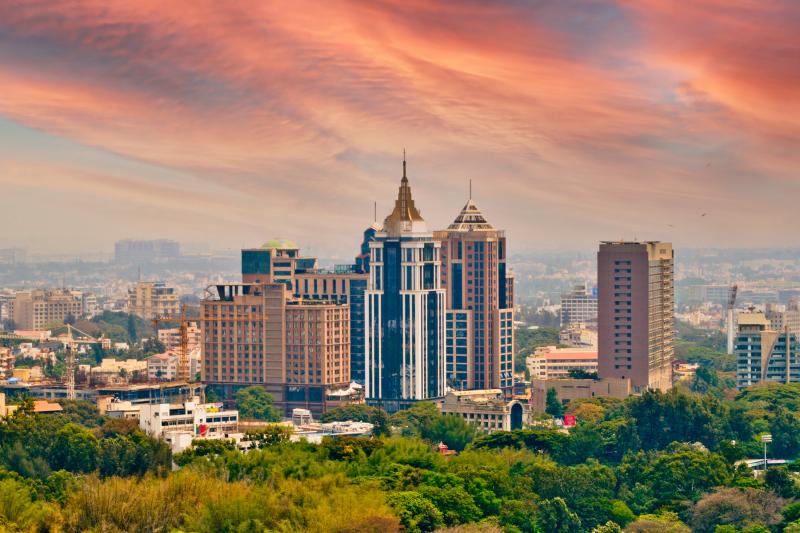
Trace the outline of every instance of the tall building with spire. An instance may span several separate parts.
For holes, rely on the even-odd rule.
[[[435,232],[434,238],[441,243],[442,282],[447,294],[446,329],[446,374],[448,387],[461,390],[482,389],[501,389],[510,396],[513,384],[514,311],[513,307],[513,278],[506,268],[506,239],[504,231],[495,229],[485,218],[471,197],[452,224],[445,230]]]
[[[403,160],[403,175],[394,209],[369,242],[369,279],[366,294],[365,323],[365,392],[368,399],[380,401],[389,411],[401,408],[414,401],[442,397],[445,391],[445,291],[441,285],[440,244],[434,240],[414,202],[406,173],[406,164]]]

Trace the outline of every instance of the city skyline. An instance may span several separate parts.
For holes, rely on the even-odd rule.
[[[380,212],[388,210],[403,147],[431,228],[445,228],[466,200],[470,178],[483,211],[514,240],[516,249],[593,247],[600,240],[625,237],[670,240],[678,247],[799,245],[792,229],[792,206],[800,185],[790,170],[799,163],[797,101],[791,94],[799,76],[792,30],[800,18],[800,6],[786,1],[759,5],[704,0],[675,10],[670,2],[505,4],[474,2],[332,2],[302,11],[276,4],[114,4],[86,0],[68,4],[5,3],[0,9],[0,77],[5,91],[0,102],[0,176],[7,205],[0,216],[0,245],[58,252],[109,249],[117,239],[163,237],[233,249],[280,236],[303,242],[319,255],[347,255],[372,217],[374,200]],[[741,225],[742,211],[755,214]]]

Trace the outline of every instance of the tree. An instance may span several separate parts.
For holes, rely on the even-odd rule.
[[[291,430],[285,426],[278,424],[271,424],[261,428],[249,430],[245,433],[245,438],[252,443],[258,448],[263,448],[289,441]]]
[[[781,458],[794,459],[800,452],[800,421],[793,413],[786,409],[779,406],[771,420],[769,426],[773,437],[773,441],[771,445],[772,451],[775,455]]]
[[[274,398],[263,387],[257,386],[251,386],[238,391],[235,396],[235,402],[241,418],[246,419],[251,419],[275,422],[281,420],[281,415],[277,408],[274,407]]]
[[[569,509],[563,498],[558,497],[544,500],[539,504],[539,525],[542,530],[551,533],[578,533],[581,529],[581,522],[579,516]]]
[[[765,478],[765,486],[771,491],[784,498],[791,498],[795,496],[797,492],[795,483],[788,470],[785,466],[768,468]]]
[[[681,521],[676,513],[669,512],[665,512],[660,514],[647,514],[639,516],[637,520],[630,524],[625,529],[626,533],[692,533],[689,527]]]
[[[388,504],[398,513],[401,523],[409,533],[426,532],[435,530],[443,525],[443,518],[442,514],[431,501],[427,499],[421,494],[415,491],[402,491],[390,494],[386,499]]]
[[[751,488],[720,488],[714,492],[706,495],[695,504],[691,511],[691,525],[694,531],[701,533],[714,533],[716,526],[725,525],[735,526],[736,530],[757,524],[777,525],[782,519],[780,512],[785,505],[785,500],[769,492]]]
[[[546,403],[546,407],[545,412],[550,415],[557,418],[562,417],[564,413],[564,409],[562,403],[559,401],[555,387],[547,390]]]
[[[589,372],[584,369],[580,368],[574,368],[569,370],[569,377],[573,379],[590,379],[597,380],[598,376],[597,372]]]
[[[73,423],[69,423],[56,432],[52,445],[50,464],[55,469],[62,469],[74,472],[91,472],[96,468],[99,448],[98,439],[89,431]]]
[[[604,524],[598,526],[593,529],[591,533],[623,533],[622,528],[616,523],[612,521],[609,521]]]
[[[420,434],[422,438],[433,443],[441,442],[448,446],[448,448],[458,451],[462,451],[468,443],[472,441],[476,433],[476,427],[472,424],[468,422],[461,416],[453,414],[446,414],[444,415],[438,415],[435,419],[425,421],[420,428]]]
[[[127,331],[129,342],[134,342],[138,339],[137,334],[136,323],[134,314],[129,314],[127,320]]]

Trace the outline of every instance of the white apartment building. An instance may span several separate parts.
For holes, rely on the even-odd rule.
[[[189,445],[193,439],[215,439],[227,438],[237,432],[239,419],[238,410],[224,410],[221,403],[200,403],[199,398],[195,398],[182,404],[147,404],[141,405],[139,413],[139,427],[148,434],[156,438],[162,438],[170,444],[174,452],[180,451]]]
[[[554,346],[548,346],[537,349],[535,353],[525,360],[530,373],[531,379],[560,379],[569,378],[571,370],[582,370],[589,373],[596,373],[598,368],[598,355],[597,350],[588,350],[580,348],[558,348]]]
[[[571,324],[583,324],[589,327],[596,327],[597,323],[598,309],[598,301],[596,288],[590,288],[587,282],[583,284],[574,286],[572,291],[562,294],[561,299],[561,307],[560,312],[561,326],[565,327]]]

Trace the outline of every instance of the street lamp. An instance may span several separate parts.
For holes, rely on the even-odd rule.
[[[763,467],[765,474],[767,469],[767,443],[771,443],[773,439],[771,434],[763,434],[760,439],[763,444],[764,448],[764,467]]]

